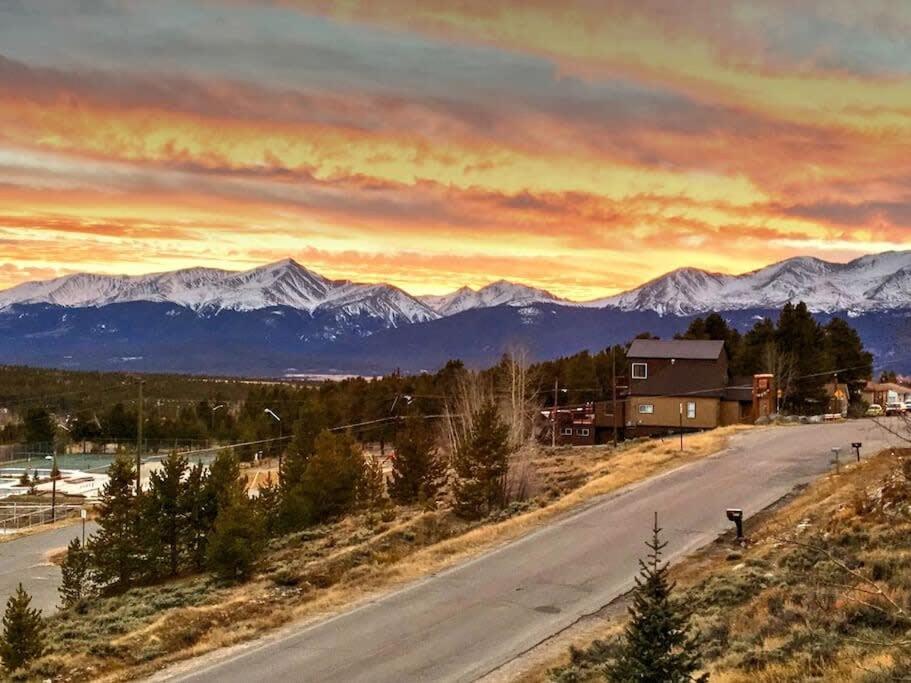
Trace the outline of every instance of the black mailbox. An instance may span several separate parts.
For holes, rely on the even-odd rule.
[[[860,462],[860,450],[862,446],[862,442],[852,442],[852,447],[855,451],[857,460],[857,462]]]
[[[737,539],[743,539],[743,513],[742,509],[727,509],[726,511],[727,519],[731,521],[736,525],[737,535]]]

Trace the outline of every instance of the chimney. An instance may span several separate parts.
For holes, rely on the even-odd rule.
[[[776,394],[774,388],[774,375],[770,374],[757,374],[753,376],[753,387],[752,391],[753,411],[754,419],[770,416],[776,412]]]

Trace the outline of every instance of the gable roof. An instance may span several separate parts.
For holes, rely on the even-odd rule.
[[[632,343],[627,354],[628,358],[682,359],[701,360],[715,360],[720,357],[724,347],[724,341],[706,340],[662,340],[636,339]]]

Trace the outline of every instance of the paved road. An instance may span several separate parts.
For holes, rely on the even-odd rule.
[[[887,445],[892,437],[870,421],[757,430],[735,437],[728,451],[657,477],[595,502],[577,513],[488,554],[335,617],[164,672],[157,679],[221,683],[260,681],[336,681],[343,682],[473,681],[485,675],[585,615],[595,611],[631,588],[655,510],[659,512],[668,542],[668,558],[677,558],[710,542],[729,526],[723,511],[729,507],[742,507],[747,518],[789,493],[795,485],[808,482],[830,468],[832,446],[841,446],[846,457],[851,441],[864,441],[866,454]]]
[[[47,561],[48,553],[58,549],[65,548],[72,539],[81,536],[81,523],[77,520],[74,525],[43,532],[36,533],[6,542],[0,542],[0,601],[0,605],[5,605],[7,598],[13,593],[20,581],[32,597],[32,605],[41,609],[48,613],[53,612],[59,601],[57,592],[60,581],[59,567]],[[90,522],[86,526],[87,534],[91,534],[95,529],[94,523]]]

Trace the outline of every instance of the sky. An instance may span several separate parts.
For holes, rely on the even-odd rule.
[[[576,300],[607,296],[684,265],[737,274],[798,254],[842,262],[866,253],[911,248],[911,2],[845,1],[499,0],[197,0],[138,2],[107,0],[0,0],[0,287],[80,271],[135,274],[198,266],[244,269],[289,257],[329,277],[395,284],[415,294],[441,293],[503,279],[521,281]]]

